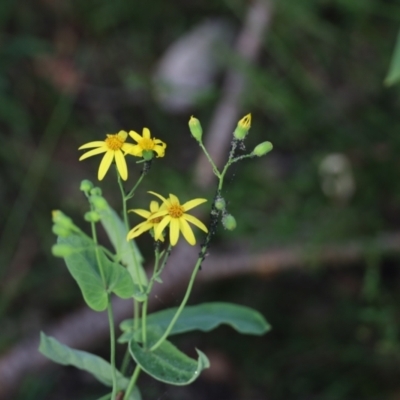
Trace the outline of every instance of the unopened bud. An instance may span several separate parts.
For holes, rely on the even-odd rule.
[[[98,212],[96,211],[88,211],[90,212],[86,212],[84,216],[84,219],[89,222],[94,222],[94,223],[98,222],[101,218]]]
[[[101,188],[97,187],[93,187],[90,191],[90,195],[93,196],[101,196],[102,194],[102,192]]]
[[[236,220],[231,214],[225,214],[222,219],[222,223],[225,229],[229,230],[231,231],[235,229],[237,225]]]
[[[255,147],[252,153],[256,156],[260,157],[266,154],[272,150],[273,148],[273,146],[271,142],[267,141],[259,144]]]
[[[199,142],[201,142],[202,136],[203,131],[199,120],[196,118],[192,116],[191,117],[188,124],[189,126],[190,131],[193,137]]]
[[[108,204],[106,200],[106,199],[101,196],[91,196],[90,199],[90,201],[97,211],[100,211],[108,209]]]
[[[72,229],[75,227],[73,222],[72,219],[67,216],[62,212],[59,210],[56,210],[52,211],[52,219],[54,224],[57,225],[61,226],[67,229]]]
[[[71,254],[76,251],[73,247],[67,244],[56,244],[52,246],[52,254],[56,257],[65,257]]]
[[[142,152],[142,156],[145,161],[149,161],[153,159],[154,157],[154,152],[151,150],[145,150]]]
[[[221,211],[225,210],[226,204],[225,199],[219,196],[215,201],[215,208],[220,211]]]
[[[52,232],[56,235],[60,237],[68,237],[73,232],[69,229],[64,227],[57,224],[56,224],[52,226]]]
[[[85,179],[84,181],[83,179],[80,185],[80,190],[86,193],[88,193],[93,187],[93,183],[89,180]]]
[[[247,134],[251,126],[251,113],[249,113],[241,119],[238,123],[236,128],[234,132],[234,137],[239,140],[243,140]]]

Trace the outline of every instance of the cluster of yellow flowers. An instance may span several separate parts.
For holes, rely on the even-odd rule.
[[[196,226],[205,232],[209,232],[206,227],[198,218],[186,213],[191,209],[207,201],[208,200],[199,198],[191,200],[181,205],[179,200],[175,195],[171,194],[166,198],[154,192],[149,192],[162,200],[161,206],[157,201],[151,201],[149,210],[139,209],[129,210],[136,213],[147,220],[140,223],[128,232],[127,240],[133,239],[147,231],[151,231],[155,240],[159,240],[164,241],[163,231],[169,226],[169,237],[171,246],[176,246],[181,231],[188,244],[195,245],[196,240],[189,222]],[[121,131],[116,134],[108,134],[104,141],[94,141],[81,146],[79,149],[83,149],[94,148],[81,156],[79,160],[83,160],[87,158],[98,154],[105,153],[99,167],[98,174],[98,179],[102,180],[107,172],[112,162],[115,160],[118,172],[123,180],[127,180],[128,174],[127,166],[125,158],[128,154],[150,160],[155,152],[157,157],[163,157],[165,154],[166,144],[158,139],[152,138],[148,128],[144,128],[141,136],[137,133],[133,131],[128,132],[130,137],[135,140],[137,144],[125,143],[128,136],[127,131]]]
[[[128,176],[128,172],[125,155],[129,154],[137,157],[141,157],[151,159],[154,151],[158,157],[163,157],[165,153],[166,144],[160,140],[155,138],[151,138],[150,130],[147,128],[143,128],[142,137],[134,131],[130,131],[129,135],[137,144],[125,143],[129,133],[121,130],[118,134],[108,134],[104,141],[95,141],[82,145],[79,149],[95,148],[87,152],[82,155],[79,160],[83,160],[87,158],[98,154],[105,153],[99,167],[98,174],[98,179],[101,181],[106,174],[113,160],[115,160],[118,172],[123,180],[127,180]]]

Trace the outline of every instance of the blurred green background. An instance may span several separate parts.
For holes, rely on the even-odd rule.
[[[206,290],[197,292],[191,302],[218,300],[232,301],[260,309],[274,329],[262,339],[235,335],[226,327],[206,335],[188,335],[177,340],[183,349],[201,348],[223,371],[199,380],[190,388],[169,388],[142,377],[144,399],[270,400],[275,399],[400,399],[399,292],[400,280],[398,255],[368,243],[384,234],[397,234],[400,224],[400,150],[399,87],[383,86],[400,24],[400,4],[394,0],[276,0],[257,63],[243,65],[227,42],[206,92],[194,104],[172,111],[158,93],[153,79],[169,46],[205,21],[222,21],[227,37],[239,34],[251,1],[237,0],[145,0],[1,0],[0,5],[0,235],[0,357],[21,340],[35,334],[51,322],[84,305],[80,293],[61,260],[52,258],[51,209],[61,209],[78,220],[87,207],[79,188],[82,178],[96,179],[98,158],[79,163],[77,147],[89,141],[102,140],[106,133],[149,127],[154,135],[168,143],[167,157],[155,165],[143,187],[163,193],[173,192],[185,198],[199,197],[193,179],[194,162],[199,150],[186,128],[190,115],[195,114],[206,128],[220,99],[223,77],[227,68],[236,68],[246,74],[248,84],[241,98],[241,115],[252,112],[252,128],[246,144],[249,149],[261,141],[270,140],[275,148],[269,156],[240,164],[228,180],[225,191],[231,213],[236,216],[238,227],[233,233],[219,229],[215,246],[224,246],[226,252],[235,247],[257,252],[274,247],[295,245],[314,246],[360,240],[366,243],[365,258],[344,269],[336,269],[334,260],[329,266],[313,261],[305,271],[291,270],[265,279],[249,276],[208,285]],[[95,399],[102,390],[78,371],[56,368],[41,375],[25,378],[12,399]],[[115,183],[110,172],[101,185],[112,204],[119,206]],[[146,239],[139,239],[146,255],[152,254]],[[145,193],[136,196],[141,204],[148,199]],[[131,163],[133,177],[140,169]],[[106,356],[106,343],[98,351]],[[198,62],[214,63],[205,57]],[[77,388],[67,393],[65,386]]]

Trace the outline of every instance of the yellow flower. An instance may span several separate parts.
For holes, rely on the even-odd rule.
[[[116,163],[118,172],[123,180],[127,180],[128,174],[125,157],[122,151],[126,153],[129,152],[134,145],[126,143],[125,142],[128,135],[127,132],[121,130],[118,134],[107,134],[105,141],[96,141],[90,142],[79,147],[79,150],[84,149],[95,148],[83,154],[79,159],[79,162],[87,158],[98,154],[105,153],[99,167],[98,174],[98,179],[101,181],[106,174],[114,158]]]
[[[155,229],[163,217],[154,218],[153,215],[160,210],[159,205],[157,201],[151,201],[150,206],[150,211],[142,209],[128,210],[134,212],[147,220],[139,224],[129,231],[127,237],[127,241],[134,238],[151,229]],[[158,240],[164,241],[163,235]]]
[[[160,195],[154,192],[148,192],[160,198],[163,202],[159,211],[151,216],[154,218],[163,217],[162,219],[155,228],[155,239],[158,240],[162,235],[163,230],[170,224],[169,237],[171,245],[174,246],[178,242],[180,231],[189,244],[193,245],[197,244],[191,227],[188,222],[190,222],[205,232],[208,232],[207,227],[199,220],[186,212],[195,207],[207,201],[206,199],[197,198],[189,201],[181,205],[179,199],[171,193],[167,199]]]
[[[236,128],[234,132],[234,137],[239,140],[243,140],[247,134],[251,126],[251,113],[249,113],[240,120],[239,121]]]
[[[164,157],[165,154],[166,144],[159,139],[151,138],[150,130],[147,128],[143,128],[142,137],[136,131],[130,131],[129,134],[138,144],[132,146],[128,152],[132,155],[139,157],[143,157],[143,151],[154,151],[157,155],[157,157]]]

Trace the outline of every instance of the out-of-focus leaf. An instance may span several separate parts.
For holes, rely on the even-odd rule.
[[[389,71],[384,81],[385,85],[390,86],[400,81],[400,31],[399,31],[396,42],[390,66]]]

